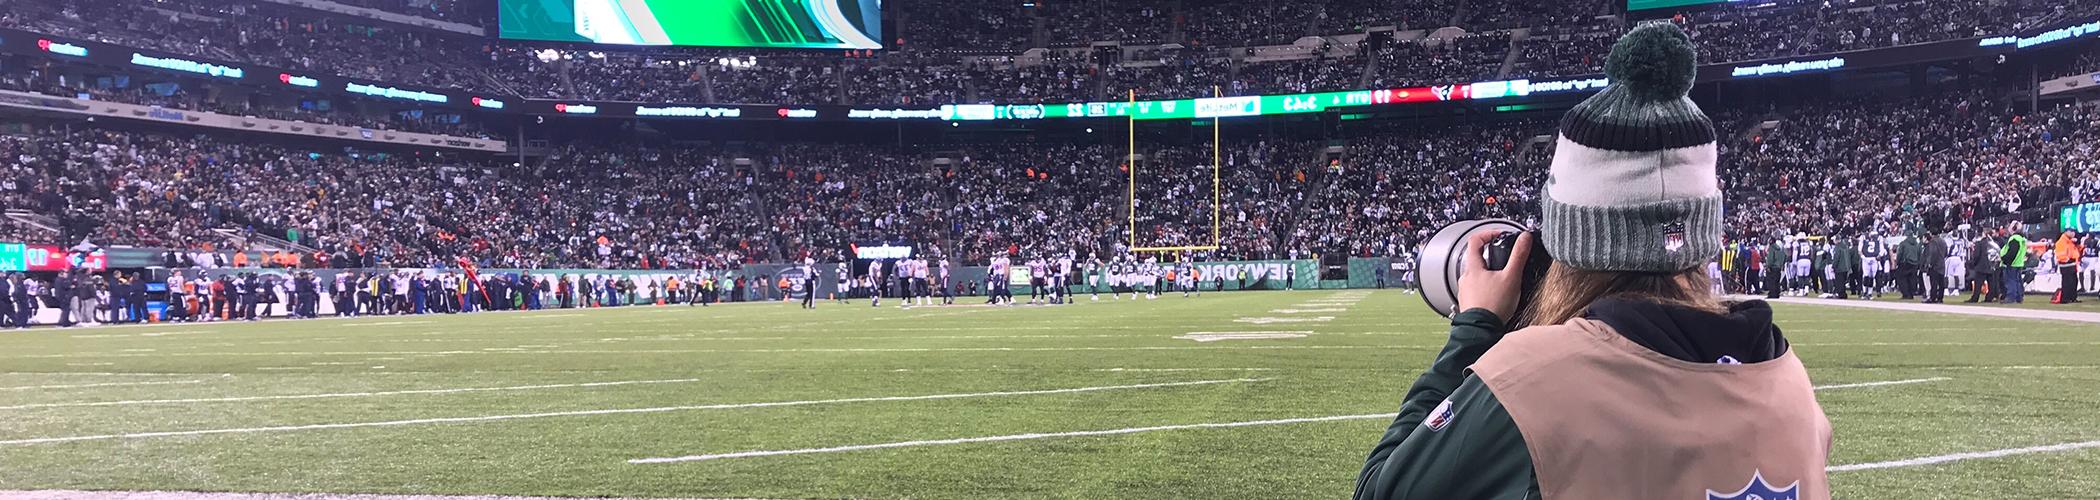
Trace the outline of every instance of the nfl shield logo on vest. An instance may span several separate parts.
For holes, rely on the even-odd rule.
[[[1731,493],[1724,493],[1711,490],[1707,490],[1705,500],[1798,500],[1798,480],[1782,488],[1775,488],[1762,477],[1761,471],[1756,471],[1747,485]]]
[[[1423,422],[1423,425],[1433,432],[1440,431],[1447,427],[1454,417],[1453,405],[1451,400],[1447,398],[1438,405],[1430,414],[1428,419]]]

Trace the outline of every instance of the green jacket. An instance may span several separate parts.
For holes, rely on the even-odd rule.
[[[1765,269],[1769,272],[1774,272],[1785,267],[1791,260],[1788,250],[1784,244],[1775,244],[1767,245],[1764,261]]]
[[[1924,252],[1924,248],[1916,236],[1910,236],[1905,238],[1903,242],[1898,245],[1897,256],[1898,254],[1897,263],[1904,265],[1916,266],[1922,264],[1922,256]]]
[[[1465,371],[1509,331],[1501,319],[1486,310],[1475,308],[1452,316],[1452,332],[1443,350],[1409,390],[1393,423],[1372,451],[1360,475],[1354,498],[1358,500],[1408,499],[1539,499],[1539,490],[1529,452],[1510,415],[1479,378]],[[1452,414],[1466,417],[1446,420],[1443,428],[1433,429],[1423,424],[1446,399],[1452,404]]]
[[[1833,264],[1835,272],[1842,275],[1847,275],[1862,268],[1862,256],[1856,245],[1848,241],[1839,241],[1836,245],[1838,257]]]
[[[2026,269],[2029,251],[2028,246],[2028,240],[2022,235],[2015,233],[2008,238],[2006,245],[2001,251],[2004,255],[2003,264],[2018,269]]]

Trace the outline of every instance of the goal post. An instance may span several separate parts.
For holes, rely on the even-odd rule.
[[[1198,251],[1214,251],[1222,247],[1222,119],[1215,117],[1210,118],[1213,131],[1211,172],[1213,181],[1211,213],[1211,241],[1209,245],[1158,246],[1138,246],[1138,240],[1136,187],[1138,175],[1138,157],[1135,148],[1136,113],[1126,113],[1127,147],[1126,155],[1127,175],[1127,215],[1129,247],[1133,253],[1164,253]],[[1135,89],[1127,90],[1129,109],[1136,109]],[[1222,87],[1213,86],[1214,97],[1222,97]]]

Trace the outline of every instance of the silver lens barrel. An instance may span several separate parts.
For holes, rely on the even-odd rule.
[[[1422,247],[1417,257],[1421,272],[1420,286],[1423,298],[1431,309],[1447,318],[1457,312],[1457,281],[1463,268],[1467,243],[1473,234],[1481,232],[1505,233],[1525,231],[1524,227],[1513,221],[1502,219],[1458,221],[1439,229]]]

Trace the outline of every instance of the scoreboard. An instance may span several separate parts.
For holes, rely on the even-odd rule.
[[[2059,224],[2059,230],[2075,230],[2083,234],[2100,231],[2100,202],[2074,205],[2067,205],[2062,208]]]

